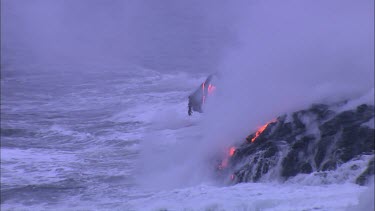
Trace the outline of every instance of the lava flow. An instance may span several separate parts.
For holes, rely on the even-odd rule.
[[[219,169],[223,169],[227,167],[228,165],[229,159],[235,154],[236,148],[233,146],[229,148],[228,153],[224,158],[221,163],[218,167]],[[268,126],[270,124],[276,121],[275,119],[271,121],[262,126],[256,131],[255,135],[251,140],[251,142],[254,142],[260,135]]]
[[[211,84],[208,85],[207,89],[206,91],[206,87],[205,83],[202,83],[202,104],[205,104],[206,96],[207,95],[211,95],[214,91],[217,88]]]
[[[255,135],[251,140],[251,142],[253,142],[257,139],[255,138],[258,138],[261,133],[266,129],[269,124],[274,122],[277,120],[273,120],[269,122],[262,126],[256,131]]]
[[[215,91],[216,87],[211,84],[209,84],[208,89],[208,93],[209,95],[213,93]]]
[[[230,148],[228,152],[228,155],[224,158],[218,168],[221,169],[222,169],[226,168],[228,164],[229,158],[233,156],[235,152],[236,148],[234,146],[230,147]]]
[[[236,149],[234,149],[236,148],[232,146],[229,150],[229,155],[231,158],[234,154]]]

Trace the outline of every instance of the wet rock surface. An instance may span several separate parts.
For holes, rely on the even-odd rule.
[[[375,172],[375,164],[374,157],[373,157],[368,164],[368,165],[365,171],[356,179],[356,183],[360,185],[365,185],[371,181],[369,181],[371,177],[372,176],[373,176]]]
[[[286,115],[278,117],[275,121],[267,125],[263,132],[259,134],[253,133],[246,138],[246,141],[236,148],[234,155],[229,159],[229,168],[233,174],[234,182],[255,182],[260,180],[264,177],[277,177],[285,180],[298,174],[308,174],[314,172],[321,172],[335,170],[341,165],[361,155],[374,155],[374,128],[367,123],[374,120],[374,105],[363,104],[351,110],[339,111],[336,106],[330,106],[322,104],[313,105],[308,109],[302,110]],[[357,178],[356,183],[362,185],[366,183],[369,177],[374,174],[374,157],[364,172]]]

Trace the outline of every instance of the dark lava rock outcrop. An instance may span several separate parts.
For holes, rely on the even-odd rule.
[[[337,105],[333,106],[320,104],[311,106],[309,109],[299,111],[279,117],[274,121],[268,124],[264,131],[259,134],[254,133],[247,137],[245,143],[237,147],[235,152],[229,160],[228,168],[233,174],[232,179],[236,182],[254,182],[258,181],[265,176],[282,178],[285,180],[298,174],[308,174],[314,172],[327,171],[334,170],[344,163],[363,155],[374,155],[374,105],[362,104],[354,109],[341,111]],[[365,171],[357,178],[356,182],[361,185],[365,184],[370,176],[374,174],[374,159],[373,156]]]

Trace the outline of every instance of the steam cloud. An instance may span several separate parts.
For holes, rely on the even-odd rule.
[[[114,0],[110,2],[105,2],[101,0],[57,0],[53,1],[45,0],[3,0],[1,9],[2,61],[3,68],[36,65],[46,68],[48,66],[69,65],[116,66],[136,65],[162,71],[179,71],[210,72],[216,69],[216,64],[224,46],[229,45],[228,38],[232,35],[228,29],[229,15],[222,19],[218,14],[225,14],[224,7],[218,7],[212,2],[193,1],[177,2],[172,0],[158,1],[136,0]]]
[[[373,91],[374,79],[374,22],[373,1],[368,0],[357,2],[332,0],[328,1],[255,1],[242,9],[237,28],[239,40],[238,47],[231,50],[221,65],[222,77],[221,84],[218,85],[220,94],[211,103],[208,113],[207,124],[210,129],[205,131],[212,131],[219,137],[224,135],[215,132],[220,131],[229,134],[226,136],[235,138],[244,137],[251,130],[271,120],[281,114],[306,107],[313,103],[331,102],[352,99]],[[373,105],[373,97],[369,100]]]
[[[243,140],[250,132],[254,132],[256,128],[284,113],[308,107],[311,103],[328,103],[365,97],[367,103],[373,104],[374,64],[374,22],[373,1],[369,0],[359,1],[339,1],[335,0],[325,1],[253,1],[230,5],[237,15],[232,27],[237,34],[236,45],[232,48],[227,50],[219,68],[220,81],[218,82],[216,96],[207,101],[206,110],[200,130],[203,131],[203,140],[197,141],[191,140],[169,150],[174,152],[172,156],[167,155],[163,158],[170,164],[178,164],[177,167],[163,169],[164,183],[162,178],[158,183],[169,184],[173,182],[183,186],[190,183],[199,182],[210,177],[209,172],[213,168],[208,161],[213,154]]]

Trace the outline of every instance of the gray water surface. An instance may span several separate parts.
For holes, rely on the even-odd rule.
[[[72,208],[86,204],[99,208],[126,207],[127,200],[143,195],[137,189],[134,170],[136,158],[139,150],[138,145],[142,137],[142,133],[148,124],[139,119],[137,114],[131,111],[140,107],[146,109],[151,108],[155,103],[184,101],[188,87],[177,83],[173,85],[173,75],[166,76],[154,71],[137,69],[122,71],[96,71],[90,74],[82,75],[77,75],[72,71],[65,71],[35,75],[31,74],[11,75],[2,78],[1,131],[1,201],[2,207],[8,209],[22,207],[52,208],[62,204],[68,205]]]

